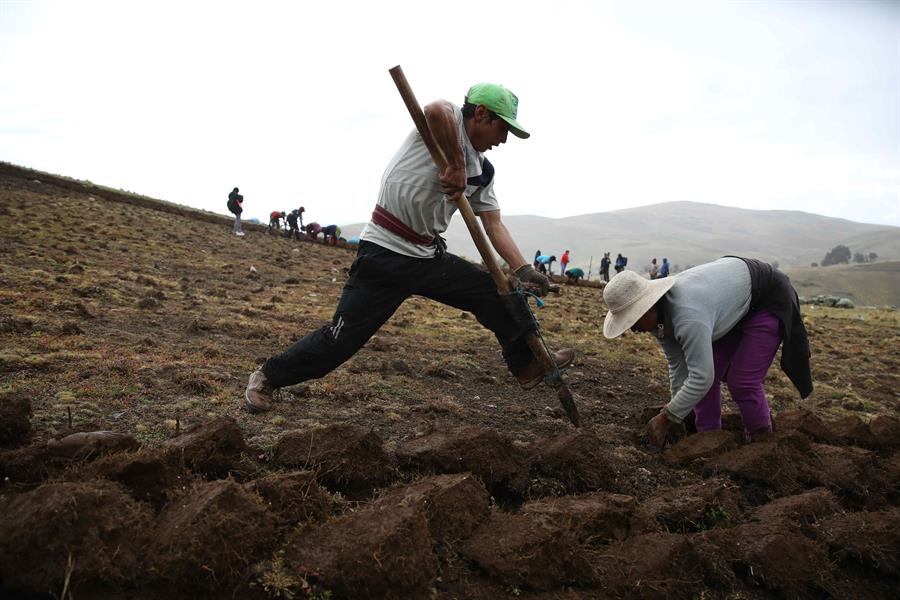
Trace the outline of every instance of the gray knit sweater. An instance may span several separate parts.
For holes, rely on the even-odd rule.
[[[666,295],[667,307],[667,319],[671,320],[674,337],[661,339],[660,343],[667,357],[672,398],[667,406],[668,412],[682,419],[700,402],[712,385],[714,376],[712,343],[730,332],[749,311],[751,296],[751,277],[746,264],[739,258],[728,257],[695,267],[676,275],[676,282]]]

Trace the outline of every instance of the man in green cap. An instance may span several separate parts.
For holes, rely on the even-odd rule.
[[[483,153],[506,142],[509,133],[524,140],[530,134],[517,122],[518,98],[512,92],[497,84],[481,83],[470,88],[462,108],[442,99],[429,104],[423,109],[430,131],[447,158],[448,167],[439,173],[419,133],[413,129],[391,161],[382,178],[378,199],[371,219],[362,232],[358,252],[331,322],[305,336],[279,355],[269,358],[261,368],[252,374],[244,397],[251,412],[271,409],[273,390],[325,375],[354,355],[411,294],[423,296],[471,313],[498,338],[506,366],[523,388],[529,389],[541,383],[545,372],[527,345],[526,337],[534,325],[511,317],[488,272],[448,252],[442,235],[457,209],[457,201],[464,192],[479,218],[493,247],[523,283],[533,284],[543,296],[549,289],[549,281],[525,260],[501,219],[499,205],[494,189],[494,168]],[[562,349],[554,355],[558,367],[566,367],[574,358],[574,350]]]

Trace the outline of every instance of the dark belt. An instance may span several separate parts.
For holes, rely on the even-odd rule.
[[[435,258],[440,258],[444,253],[446,249],[446,240],[439,235],[431,237],[425,236],[418,233],[412,229],[382,206],[376,205],[372,215],[372,222],[382,227],[404,239],[416,245],[426,246],[435,248]]]

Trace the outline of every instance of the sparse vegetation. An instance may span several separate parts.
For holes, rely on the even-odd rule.
[[[832,265],[826,268],[801,267],[784,269],[800,296],[810,298],[821,295],[851,298],[858,306],[900,306],[900,261],[885,261],[865,264]]]
[[[838,264],[846,264],[850,262],[851,256],[851,251],[846,245],[837,245],[825,255],[821,262],[822,266],[826,266]]]

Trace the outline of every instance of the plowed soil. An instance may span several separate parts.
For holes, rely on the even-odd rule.
[[[652,340],[641,335],[608,342],[601,334],[602,289],[566,285],[536,313],[550,347],[572,346],[579,354],[568,374],[584,424],[573,429],[547,387],[522,392],[505,370],[494,337],[469,315],[416,297],[408,301],[360,353],[327,377],[280,391],[274,411],[252,416],[242,406],[247,376],[267,357],[329,321],[353,257],[353,249],[290,241],[251,226],[243,239],[230,234],[230,220],[87,184],[0,164],[0,596],[35,598],[867,598],[893,598],[900,587],[900,320],[896,311],[807,309],[816,392],[802,402],[776,365],[766,380],[777,431],[760,441],[744,442],[737,414],[726,414],[724,431],[689,436],[662,452],[643,444],[639,429],[667,398],[666,362]]]

